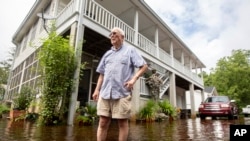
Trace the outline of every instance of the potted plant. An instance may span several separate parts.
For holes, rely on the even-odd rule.
[[[84,107],[82,107],[77,110],[78,114],[77,118],[76,116],[76,120],[78,123],[78,125],[92,125],[94,121],[95,121],[97,117],[97,113],[96,106],[90,104],[86,104],[86,106]]]
[[[146,105],[141,109],[140,110],[138,114],[139,118],[139,119],[136,120],[139,121],[151,122],[155,120],[155,117],[158,110],[158,107],[155,101],[151,100],[147,101]]]
[[[159,102],[158,103],[158,104],[162,113],[164,113],[164,114],[169,116],[169,120],[172,121],[173,120],[175,115],[176,115],[176,109],[172,106],[168,100],[164,100]]]
[[[16,94],[16,96],[13,100],[13,107],[10,112],[10,119],[15,119],[25,114],[28,109],[28,106],[29,108],[31,102],[34,98],[34,95],[32,91],[29,87],[24,87],[22,88],[20,93]]]

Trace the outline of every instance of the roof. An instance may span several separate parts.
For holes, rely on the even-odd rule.
[[[212,93],[215,88],[214,86],[205,86],[204,91],[204,92],[211,93]]]
[[[204,91],[206,93],[211,94],[211,96],[215,96],[219,95],[216,89],[216,87],[212,86],[205,86]]]

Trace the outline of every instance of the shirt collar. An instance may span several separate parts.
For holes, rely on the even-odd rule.
[[[111,47],[112,51],[118,51],[123,47],[123,43],[117,50],[114,46]]]

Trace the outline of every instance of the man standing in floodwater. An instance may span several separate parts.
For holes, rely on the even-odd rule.
[[[107,51],[102,58],[98,66],[96,72],[100,73],[95,90],[93,94],[93,98],[97,101],[97,114],[99,117],[99,124],[97,134],[97,141],[101,141],[106,140],[107,134],[108,129],[112,118],[118,120],[119,130],[119,141],[126,141],[128,137],[128,133],[129,129],[128,124],[128,119],[130,118],[132,94],[133,86],[139,77],[146,71],[148,67],[145,61],[140,54],[139,55],[134,47],[123,45],[125,34],[123,30],[117,27],[116,27],[111,30],[110,36],[111,44],[113,45],[110,50]],[[139,69],[135,74],[135,68],[139,68]]]

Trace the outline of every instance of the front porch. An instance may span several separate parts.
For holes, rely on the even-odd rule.
[[[160,98],[168,98],[173,106],[185,109],[185,92],[191,88],[194,89],[203,89],[203,79],[197,75],[197,66],[202,68],[203,66],[195,57],[179,39],[175,34],[164,30],[160,26],[154,28],[153,32],[145,32],[146,29],[139,23],[142,22],[141,17],[145,18],[144,14],[134,9],[132,14],[134,17],[132,21],[127,21],[122,18],[122,16],[118,17],[105,8],[101,4],[96,1],[90,0],[78,1],[80,0],[72,0],[58,15],[56,21],[58,31],[62,33],[69,30],[68,26],[71,26],[70,30],[77,30],[78,34],[76,37],[75,47],[77,48],[78,44],[83,40],[85,41],[82,45],[81,62],[88,62],[87,69],[91,70],[88,82],[90,85],[85,86],[87,91],[84,96],[85,102],[93,102],[91,96],[96,82],[92,79],[96,77],[95,70],[97,64],[96,60],[100,59],[102,56],[111,46],[108,35],[109,35],[111,29],[115,26],[121,27],[125,32],[125,43],[132,46],[136,47],[139,53],[143,56],[150,66],[152,68],[157,70],[157,71],[164,80],[164,84],[161,91]],[[146,100],[147,102],[149,91],[142,76],[134,87],[138,88],[133,92],[137,94],[134,101],[135,105],[135,113]],[[77,92],[78,97],[83,94],[79,89]],[[164,79],[165,72],[169,72],[169,76]]]

